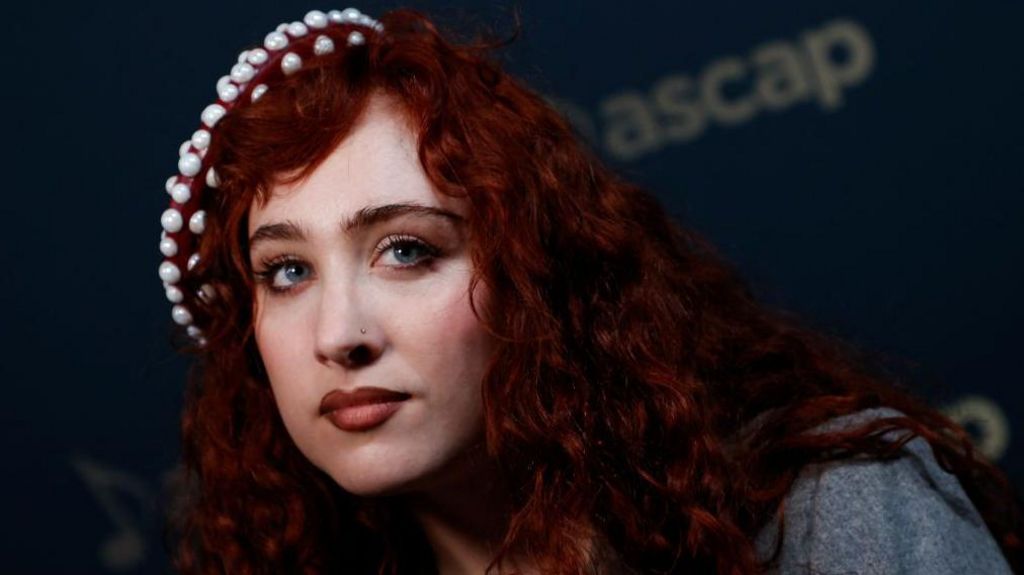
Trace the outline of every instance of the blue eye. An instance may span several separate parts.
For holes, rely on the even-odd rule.
[[[411,236],[388,236],[382,245],[378,247],[377,252],[380,256],[391,252],[395,264],[389,264],[393,267],[401,268],[418,266],[438,255],[437,249],[423,241]]]
[[[273,275],[271,282],[271,286],[275,288],[286,288],[306,279],[309,275],[309,269],[303,264],[296,262],[289,262],[279,266]]]
[[[285,257],[280,259],[262,262],[266,270],[254,273],[257,282],[266,285],[271,291],[282,293],[290,290],[300,283],[307,280],[311,275],[311,268],[301,261]]]

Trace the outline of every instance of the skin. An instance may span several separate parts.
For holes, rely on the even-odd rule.
[[[375,95],[358,126],[307,179],[274,187],[266,205],[253,204],[249,212],[250,258],[257,279],[255,329],[257,345],[285,426],[301,452],[347,491],[360,496],[397,496],[409,503],[435,550],[442,573],[482,573],[504,524],[493,468],[484,454],[481,382],[495,344],[471,310],[468,290],[473,271],[465,225],[467,205],[436,192],[416,158],[416,140],[394,103]],[[368,431],[343,431],[318,412],[323,397],[334,389],[349,390],[370,386],[405,392],[411,396],[387,422]],[[448,216],[407,213],[344,231],[345,224],[366,209],[387,205],[412,205],[447,211]],[[485,310],[487,295],[481,287],[473,296],[479,310]]]

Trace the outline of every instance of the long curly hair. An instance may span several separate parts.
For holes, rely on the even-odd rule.
[[[587,541],[603,540],[623,563],[638,572],[749,574],[764,570],[751,539],[773,516],[783,516],[782,501],[803,466],[862,454],[881,459],[899,457],[901,447],[914,436],[926,438],[943,468],[957,475],[1015,570],[1022,570],[1022,526],[1012,489],[1002,473],[976,455],[964,430],[893,383],[869,357],[838,340],[808,328],[792,315],[758,304],[747,285],[706,240],[675,222],[650,194],[610,173],[579,141],[568,124],[539,96],[503,72],[488,56],[497,43],[453,44],[418,12],[396,10],[381,19],[388,32],[361,47],[318,58],[250,104],[223,117],[210,150],[223,184],[206,202],[209,224],[200,246],[201,262],[190,281],[213,283],[217,295],[196,310],[196,321],[208,336],[189,383],[182,422],[183,460],[193,487],[185,496],[176,536],[176,566],[183,573],[430,573],[434,570],[430,547],[410,516],[385,500],[362,499],[347,493],[304,458],[286,433],[253,340],[253,286],[245,236],[247,212],[276,183],[308,176],[346,136],[375,93],[397,100],[418,137],[419,161],[437,191],[467,200],[475,284],[487,285],[492,305],[476,314],[500,342],[483,383],[487,451],[503,472],[513,498],[508,529],[491,566],[497,571],[514,550],[525,549],[544,574],[585,573],[594,560]],[[904,415],[826,434],[807,433],[833,417],[877,406],[893,407]]]

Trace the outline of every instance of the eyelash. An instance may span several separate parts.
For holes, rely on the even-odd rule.
[[[375,261],[389,250],[396,247],[409,246],[422,250],[425,254],[413,263],[387,266],[394,269],[405,270],[423,267],[433,262],[440,254],[440,250],[431,244],[421,239],[411,235],[399,233],[386,236],[373,251],[373,260]],[[290,265],[299,265],[309,268],[308,264],[302,259],[294,255],[287,254],[267,259],[260,261],[262,270],[253,272],[256,283],[262,285],[272,294],[283,295],[294,290],[297,284],[285,287],[278,287],[273,285],[274,279],[280,270]]]

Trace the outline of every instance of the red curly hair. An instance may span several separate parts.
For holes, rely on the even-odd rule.
[[[245,236],[247,211],[279,180],[309,175],[346,136],[375,92],[397,100],[418,137],[419,161],[438,192],[467,199],[475,280],[488,286],[493,307],[477,315],[501,342],[483,384],[487,447],[514,493],[509,526],[492,568],[517,549],[527,549],[541,572],[567,575],[585,572],[591,560],[585,543],[600,536],[626,565],[639,572],[748,574],[763,571],[751,539],[777,512],[801,467],[863,453],[882,459],[899,456],[900,447],[916,435],[927,439],[942,467],[956,474],[1015,569],[1023,567],[1020,517],[1009,484],[997,469],[976,457],[963,429],[895,386],[861,353],[755,301],[748,287],[704,239],[674,222],[651,195],[611,174],[581,145],[566,122],[540,97],[505,74],[486,55],[492,44],[453,45],[415,11],[395,11],[380,19],[388,32],[361,47],[318,58],[250,104],[223,117],[209,152],[223,180],[219,191],[204,200],[209,216],[199,266],[187,282],[215,284],[218,296],[195,311],[208,340],[190,383],[182,424],[184,462],[194,486],[184,503],[175,563],[183,573],[432,573],[431,549],[409,515],[383,501],[363,500],[347,493],[302,456],[290,439],[279,416],[253,337],[253,285]],[[833,417],[877,406],[891,406],[904,414],[828,435],[805,433]],[[894,442],[881,436],[895,429],[901,437]]]

